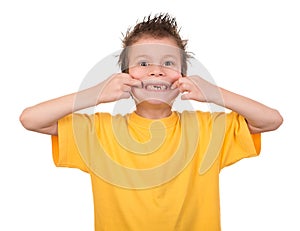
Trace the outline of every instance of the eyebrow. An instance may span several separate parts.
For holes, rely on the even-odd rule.
[[[130,58],[133,61],[142,60],[140,59],[152,60],[153,58],[152,56],[146,55],[136,55],[138,56],[134,56]],[[165,55],[159,58],[162,60],[170,58],[174,60],[180,60],[180,56],[173,55],[169,54]]]
[[[165,55],[164,54],[163,59],[169,58],[176,59],[174,60],[180,59],[180,56],[172,55],[167,54],[169,55]]]
[[[142,58],[147,59],[151,59],[151,56],[147,55],[136,55],[138,56],[134,56],[132,57],[136,60],[137,59],[144,59]]]
[[[129,63],[134,63],[145,60],[151,60],[151,57],[147,55],[138,55],[136,56],[130,56],[128,57]]]

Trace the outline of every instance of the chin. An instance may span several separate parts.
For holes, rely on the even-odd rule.
[[[145,104],[158,105],[162,105],[160,106],[166,105],[171,106],[178,95],[178,92],[174,91],[162,92],[153,92],[137,91],[133,91],[132,94],[136,104],[147,103]]]
[[[144,102],[149,104],[156,105],[167,105],[171,106],[173,102],[169,102],[163,101],[159,99],[145,99]]]
[[[150,99],[143,98],[145,99],[135,99],[135,103],[138,105],[142,105],[155,106],[164,107],[168,107],[172,106],[174,100],[167,101],[167,100],[158,99],[154,98],[148,98]]]

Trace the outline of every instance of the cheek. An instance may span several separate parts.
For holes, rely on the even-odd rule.
[[[180,73],[177,73],[175,74],[171,76],[170,75],[170,80],[171,78],[173,83],[174,82],[180,79],[182,76]]]
[[[130,74],[132,78],[136,79],[140,79],[144,76],[144,72],[143,74],[138,68],[129,68],[129,76]]]
[[[135,79],[140,79],[144,78],[148,76],[148,73],[146,69],[138,68],[136,68],[132,67],[134,68],[129,68],[128,74],[132,76],[131,77]],[[181,73],[178,71],[170,69],[165,69],[164,71],[163,69],[164,75],[164,77],[166,77],[172,81],[170,82],[175,82],[177,80],[182,77]]]
[[[179,79],[181,77],[182,77],[181,71],[176,70],[178,69],[165,68],[164,72],[166,75],[167,76],[171,79],[175,81]]]

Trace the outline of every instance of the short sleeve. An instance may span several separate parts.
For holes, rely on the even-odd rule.
[[[222,150],[220,154],[220,169],[233,164],[240,160],[244,158],[252,157],[256,156],[260,154],[261,144],[261,134],[251,134],[248,128],[247,123],[244,117],[234,112],[226,114],[226,121],[225,119],[226,127]]]
[[[83,115],[76,114],[72,114],[63,118],[58,121],[58,136],[52,136],[52,152],[54,164],[58,167],[62,167],[77,168],[88,173],[88,169],[83,160],[80,154],[76,140],[76,136],[74,130],[73,125],[75,122],[84,125],[81,127],[88,127],[85,129],[89,130],[88,126],[83,126],[87,124],[85,121],[89,121],[88,117]],[[81,132],[85,133],[84,131]]]

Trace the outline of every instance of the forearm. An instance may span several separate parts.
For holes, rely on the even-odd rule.
[[[241,115],[245,118],[248,124],[249,129],[251,133],[259,133],[274,130],[278,128],[282,123],[283,119],[278,111],[265,105],[253,100],[221,88],[220,87],[221,98],[217,104],[236,112]]]
[[[106,80],[88,89],[80,91],[80,92],[67,95],[41,103],[25,109],[19,118],[21,122],[26,129],[34,131],[53,135],[57,135],[57,121],[63,117],[79,110],[95,106],[101,103],[107,103],[130,97],[130,91],[132,87],[141,87],[141,81],[133,79],[130,75],[123,73],[115,73]]]
[[[55,126],[58,120],[67,115],[79,110],[86,108],[91,107],[97,104],[97,95],[94,88],[91,88],[80,92],[67,95],[47,101],[43,102],[31,107],[26,108],[22,113],[20,117],[20,120],[22,124],[26,129],[38,132],[46,133],[51,134],[55,134]]]

